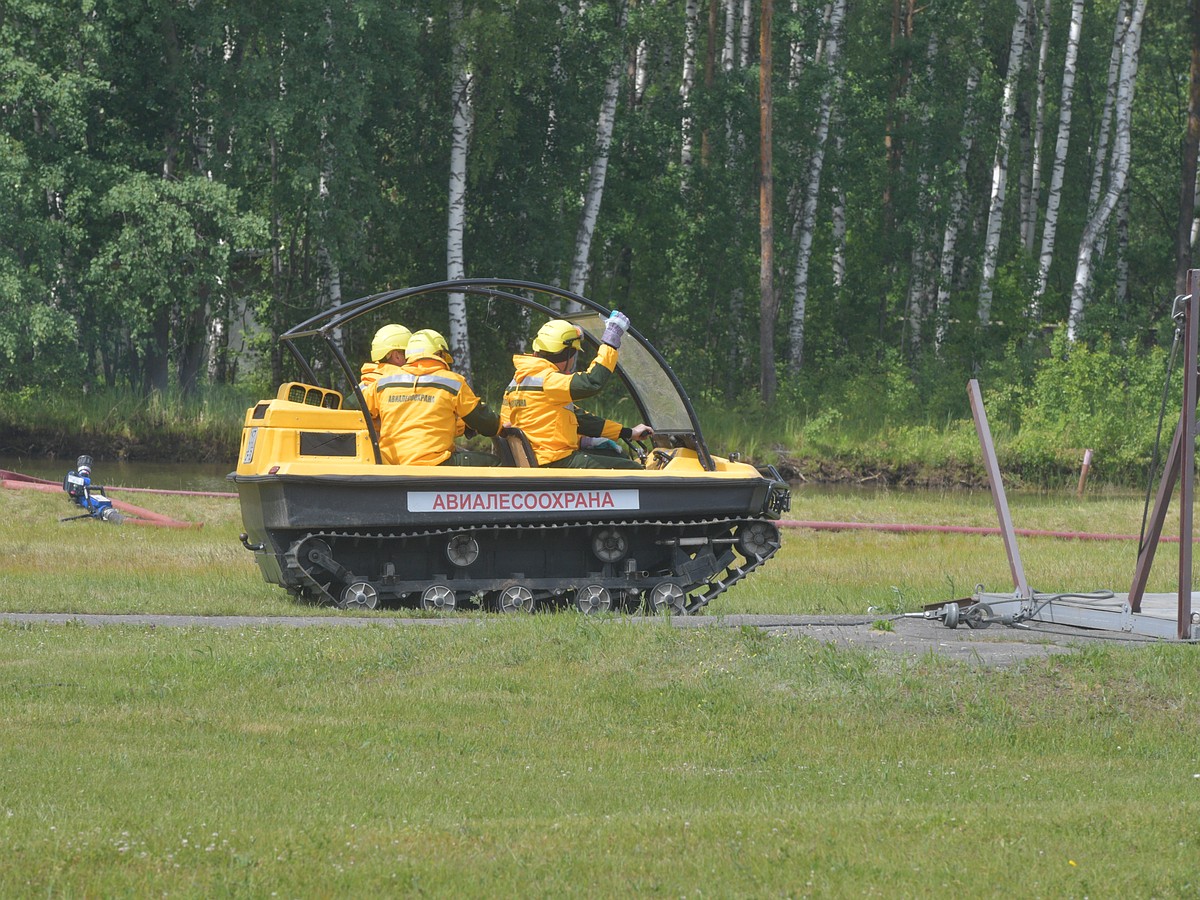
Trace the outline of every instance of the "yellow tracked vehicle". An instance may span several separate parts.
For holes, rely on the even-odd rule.
[[[253,552],[266,581],[282,586],[298,599],[350,609],[400,605],[447,611],[475,604],[497,611],[532,611],[540,606],[572,605],[587,613],[616,610],[693,614],[773,556],[781,545],[775,520],[790,507],[790,489],[773,468],[758,468],[710,454],[688,396],[662,356],[633,328],[625,334],[616,373],[654,435],[651,443],[628,445],[641,469],[621,470],[539,468],[525,437],[514,428],[492,441],[499,467],[399,466],[383,464],[376,426],[366,414],[356,372],[337,342],[347,323],[396,302],[443,301],[450,292],[466,295],[470,301],[508,301],[529,309],[532,317],[564,318],[576,324],[593,347],[598,344],[609,310],[585,297],[547,285],[514,280],[462,279],[376,294],[332,308],[281,335],[305,375],[246,411],[237,470],[229,476],[239,493],[245,531],[241,542]],[[296,346],[301,339],[318,339],[345,372],[347,391],[322,387],[310,361]],[[552,306],[565,303],[582,311],[565,315]]]

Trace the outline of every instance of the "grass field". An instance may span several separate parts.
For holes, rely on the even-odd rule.
[[[1200,785],[1200,723],[1195,647],[1098,645],[998,672],[967,668],[932,655],[909,661],[742,629],[690,629],[568,614],[527,617],[466,615],[457,628],[178,629],[0,626],[0,896],[783,896],[1196,896]],[[0,610],[21,611],[289,614],[304,611],[262,580],[236,536],[240,527],[235,501],[173,497],[138,499],[139,504],[205,525],[196,531],[57,522],[70,511],[61,495],[2,491]],[[1004,550],[995,536],[788,531],[779,557],[712,605],[710,612],[864,613],[869,605],[895,611],[1009,584]],[[800,489],[792,513],[803,519],[993,525],[986,494],[829,493]],[[1127,589],[1136,549],[1130,543],[1026,539],[1021,544],[1030,581],[1040,590]],[[1141,498],[1108,494],[1086,498],[1023,494],[1012,498],[1018,528],[1137,533]],[[1151,590],[1171,590],[1176,555],[1168,544],[1158,554]]]

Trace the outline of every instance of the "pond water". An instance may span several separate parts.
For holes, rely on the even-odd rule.
[[[162,463],[95,460],[92,465],[93,482],[104,486],[149,488],[168,490],[235,492],[235,486],[225,478],[235,467],[233,463]],[[67,472],[75,467],[74,460],[49,460],[37,457],[0,456],[0,468],[33,477],[61,482]]]

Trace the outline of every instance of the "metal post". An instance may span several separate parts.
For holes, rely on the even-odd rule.
[[[1077,496],[1081,499],[1083,496],[1090,467],[1093,455],[1092,449],[1086,449],[1083,458],[1077,490]]]
[[[1174,490],[1180,469],[1181,439],[1183,420],[1181,415],[1165,464],[1153,508],[1138,556],[1129,596],[1131,611],[1137,613],[1141,612],[1141,604],[1156,551],[1161,537],[1170,498]]]
[[[1200,270],[1193,269],[1188,272],[1188,302],[1184,333],[1185,351],[1184,356],[1183,405],[1180,429],[1180,540],[1178,594],[1177,635],[1181,639],[1191,638],[1191,611],[1193,512],[1195,465],[1198,341],[1198,327],[1200,323]]]
[[[968,383],[968,390],[971,407],[989,481],[993,500],[997,513],[1014,585],[1022,599],[1032,599],[1032,593],[1027,582],[1016,541],[1016,536],[1006,498],[990,431],[977,380],[971,379]]]

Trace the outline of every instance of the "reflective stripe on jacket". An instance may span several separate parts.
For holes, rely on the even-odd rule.
[[[399,368],[386,363],[369,361],[363,364],[361,369],[359,386],[360,390],[364,391],[378,380],[386,369],[395,369]]]
[[[384,463],[403,465],[438,465],[446,461],[453,452],[455,434],[461,432],[461,419],[482,434],[495,435],[499,425],[499,415],[487,409],[462,376],[452,371],[441,360],[421,359],[401,367],[385,365],[377,380],[363,392],[368,412],[380,421],[380,448]]]
[[[588,424],[585,433],[600,432],[590,436],[618,438],[621,430],[619,423],[584,414],[577,415],[572,402],[598,394],[607,383],[616,366],[618,354],[614,348],[602,343],[594,360],[586,372],[567,374],[558,372],[554,363],[537,356],[517,355],[513,357],[515,374],[504,395],[503,414],[506,422],[522,430],[528,438],[540,465],[545,465],[563,458],[578,450],[582,419]]]

